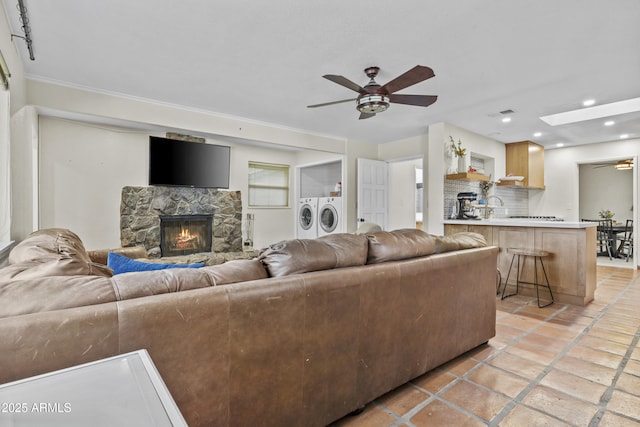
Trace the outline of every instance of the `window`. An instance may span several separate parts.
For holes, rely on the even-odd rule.
[[[289,195],[289,166],[273,164],[253,162],[249,162],[248,193],[249,207],[288,207]]]

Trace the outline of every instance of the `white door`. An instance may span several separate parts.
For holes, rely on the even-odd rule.
[[[357,216],[358,226],[363,222],[369,222],[377,224],[386,230],[388,210],[387,208],[388,178],[387,163],[383,161],[357,158]]]

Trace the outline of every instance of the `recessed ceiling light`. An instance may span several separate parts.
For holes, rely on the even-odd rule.
[[[558,143],[557,142],[556,147],[563,147],[564,145],[564,143]]]
[[[509,117],[504,117],[503,119],[502,117],[502,122],[505,123],[507,123],[511,121],[511,118]]]
[[[587,107],[591,106],[595,104],[595,100],[593,99],[588,99],[584,101],[583,101],[582,105],[586,107]]]
[[[604,125],[607,126],[611,126],[615,124],[615,121],[611,120],[604,122]]]
[[[591,107],[540,117],[540,119],[552,126],[562,125],[606,117],[610,117],[621,114],[625,114],[640,111],[640,98],[634,98],[632,99],[606,104],[599,105]]]
[[[535,137],[539,137],[542,136],[542,133],[540,132],[536,132],[532,135]]]
[[[627,134],[621,134],[620,137],[620,139],[626,139],[630,136]]]

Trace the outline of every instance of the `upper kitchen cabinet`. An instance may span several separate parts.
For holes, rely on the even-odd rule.
[[[503,181],[498,185],[505,186],[510,186],[535,189],[545,189],[544,178],[544,149],[541,145],[528,141],[520,142],[505,144],[506,156],[506,175],[519,176],[525,177],[522,181]]]

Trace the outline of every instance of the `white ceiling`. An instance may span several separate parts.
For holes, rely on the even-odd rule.
[[[581,108],[581,101],[591,97],[600,104],[640,97],[640,1],[636,0],[398,0],[394,2],[379,0],[274,0],[268,1],[228,0],[116,0],[104,1],[64,0],[48,1],[24,0],[31,28],[35,61],[30,61],[24,42],[15,38],[28,77],[149,99],[337,137],[379,143],[424,134],[431,123],[447,122],[503,142],[532,140],[551,148],[560,142],[570,145],[617,140],[622,133],[640,138],[640,112],[616,116],[615,126],[603,127],[603,119],[551,127],[538,117]],[[362,69],[374,65],[381,67],[377,82],[383,84],[418,64],[431,67],[437,76],[398,93],[438,95],[438,102],[427,108],[394,104],[385,112],[361,121],[354,102],[310,109],[306,105],[353,98],[358,94],[320,77],[325,74],[340,74],[361,85],[368,83]],[[16,0],[2,0],[14,33],[21,34]],[[512,122],[503,125],[499,111],[513,109]]]

